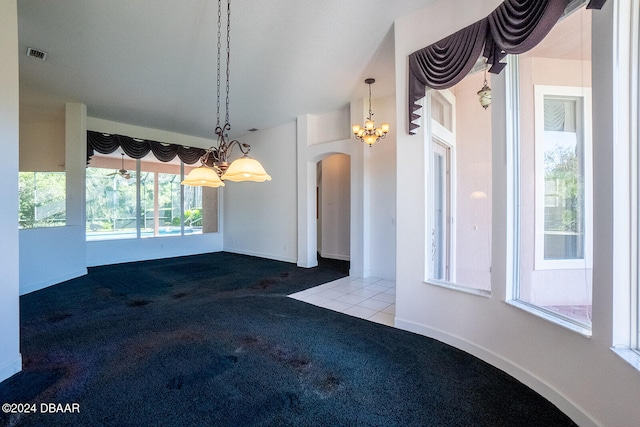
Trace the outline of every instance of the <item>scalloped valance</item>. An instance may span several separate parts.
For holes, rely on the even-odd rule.
[[[181,145],[140,139],[114,134],[108,134],[92,131],[87,131],[87,163],[95,152],[103,154],[111,154],[120,147],[129,158],[139,159],[144,157],[151,151],[157,159],[163,162],[168,162],[172,160],[177,156],[186,164],[194,164],[204,155],[205,150],[200,148],[186,147]]]
[[[419,126],[415,121],[421,117],[415,112],[421,107],[417,102],[425,96],[426,88],[439,89],[449,88],[460,82],[470,72],[480,56],[487,58],[487,63],[491,65],[489,72],[496,74],[500,73],[506,65],[502,60],[507,54],[521,54],[531,49],[541,42],[561,17],[570,0],[505,0],[487,17],[443,39],[409,55],[409,80],[408,84],[409,122],[409,133],[413,135]],[[591,0],[586,7],[590,9],[601,9],[607,0]]]

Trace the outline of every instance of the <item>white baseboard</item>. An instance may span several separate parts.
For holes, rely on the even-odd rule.
[[[5,380],[22,370],[22,359],[20,354],[18,354],[18,357],[9,363],[1,367],[0,368],[0,382]]]
[[[443,331],[429,327],[425,325],[395,317],[395,327],[432,338],[462,350],[496,367],[526,385],[551,402],[574,421],[578,425],[584,427],[601,427],[584,409],[556,390],[543,380],[517,364],[483,347],[479,346],[460,337],[451,335]]]
[[[320,251],[320,256],[323,258],[333,259],[345,261],[350,261],[350,257],[349,255],[337,254],[329,253]]]
[[[82,268],[58,277],[53,278],[49,278],[45,281],[37,283],[31,283],[24,285],[20,285],[20,295],[24,295],[65,281],[78,277],[82,276],[87,274],[87,268]]]
[[[280,261],[291,263],[297,263],[297,259],[292,257],[257,252],[225,247],[223,250],[225,252],[233,253],[252,256]]]

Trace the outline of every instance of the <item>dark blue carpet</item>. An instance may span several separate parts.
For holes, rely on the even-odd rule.
[[[347,275],[344,262],[326,263],[314,269],[300,269],[292,264],[227,253],[212,254],[92,268],[88,275],[21,297],[21,349],[25,370],[0,384],[0,403],[36,403],[37,414],[0,414],[1,425],[22,426],[573,426],[565,415],[543,398],[499,370],[463,352],[432,339],[330,311],[289,298],[285,295]],[[80,413],[40,413],[41,403],[79,404]]]

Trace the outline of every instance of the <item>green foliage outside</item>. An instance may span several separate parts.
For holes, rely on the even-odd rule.
[[[545,181],[553,183],[556,190],[555,196],[559,199],[557,210],[554,216],[555,222],[555,226],[549,228],[545,227],[547,230],[579,232],[581,228],[581,215],[584,190],[583,189],[582,175],[579,169],[578,157],[575,151],[575,148],[556,146],[553,151],[545,151],[544,157],[545,167]]]
[[[19,172],[19,228],[32,228],[58,226],[64,226],[66,222],[66,176],[64,172]]]
[[[127,180],[118,175],[112,175],[113,171],[109,169],[96,168],[88,167],[87,172],[87,208],[87,231],[113,231],[136,232],[137,195],[135,173],[131,173],[131,178]],[[162,173],[157,174],[157,195],[155,193],[155,180],[156,174],[152,172],[140,172],[140,226],[142,231],[153,231],[155,220],[155,197],[157,196],[157,207],[159,223],[159,227],[179,227],[181,206],[180,202],[181,188],[179,175]],[[184,212],[185,226],[201,226],[201,208],[193,208]]]
[[[128,180],[119,175],[111,175],[114,170],[88,167],[86,171],[86,222],[88,231],[113,231],[131,229],[135,230],[136,224],[135,218],[136,212],[136,195],[135,176]]]
[[[186,226],[201,226],[202,224],[202,213],[201,209],[193,209],[189,210],[185,210],[185,218],[184,222]]]

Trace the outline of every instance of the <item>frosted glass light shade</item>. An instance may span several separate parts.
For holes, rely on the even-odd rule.
[[[370,135],[365,135],[363,139],[364,139],[364,142],[371,146],[378,140],[378,136],[375,134],[368,134]]]
[[[191,170],[181,183],[183,185],[197,186],[218,187],[225,185],[216,172],[212,169],[208,167],[204,166],[200,166]]]
[[[222,179],[237,182],[249,181],[256,182],[271,181],[271,176],[267,174],[262,165],[256,160],[245,155],[241,158],[235,160],[231,164],[222,177]]]

